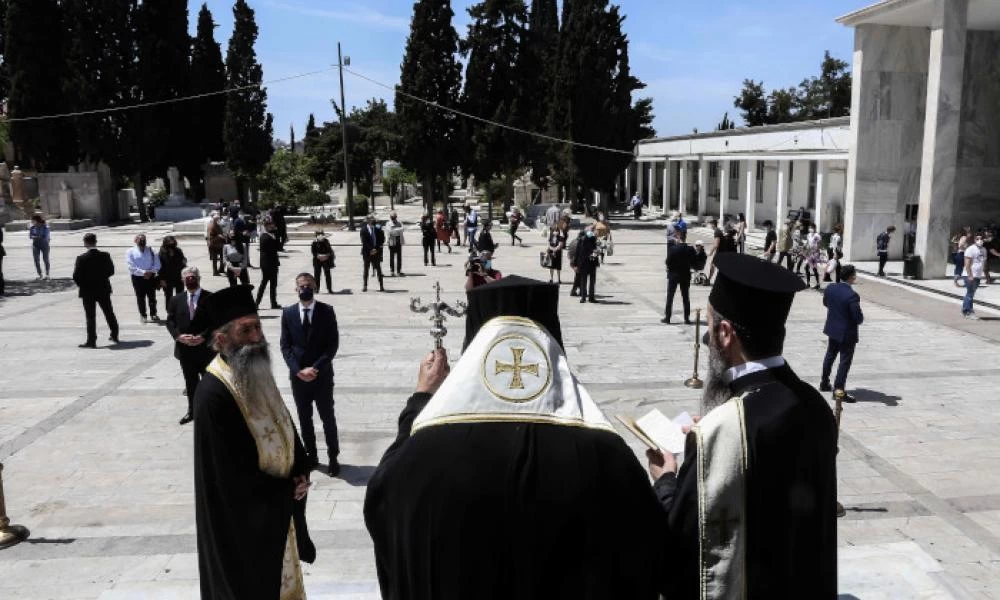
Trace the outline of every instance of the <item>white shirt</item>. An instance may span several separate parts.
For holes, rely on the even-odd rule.
[[[964,258],[973,260],[972,261],[970,269],[972,278],[984,278],[984,268],[987,254],[985,248],[982,248],[975,244],[971,244],[964,252]]]
[[[831,274],[835,273],[838,267],[838,261],[836,258],[832,258],[827,263],[827,267],[824,273]]]
[[[842,240],[842,236],[838,233],[833,233],[831,236],[831,240],[830,244],[832,248],[837,249],[841,249]]]
[[[735,366],[727,370],[725,378],[726,382],[730,383],[749,374],[769,369],[780,367],[784,365],[786,360],[781,356],[775,356],[755,361],[749,361],[740,365]]]
[[[810,232],[807,237],[807,244],[809,249],[818,249],[821,239],[821,234],[814,232]]]
[[[315,315],[315,307],[317,301],[313,300],[308,303],[304,303],[300,301],[299,306],[300,318],[300,322],[305,323],[305,310],[309,310],[309,321],[311,325],[314,321]]]
[[[140,277],[144,276],[146,272],[158,273],[161,267],[158,255],[147,245],[142,251],[136,246],[129,249],[126,254],[126,259],[128,268],[131,275]]]

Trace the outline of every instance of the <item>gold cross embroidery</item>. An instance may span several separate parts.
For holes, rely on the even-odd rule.
[[[508,388],[510,390],[517,390],[524,389],[522,377],[522,373],[526,373],[539,377],[539,364],[522,365],[525,348],[511,348],[514,358],[513,364],[497,361],[495,367],[495,374],[508,373],[513,373],[513,377]]]

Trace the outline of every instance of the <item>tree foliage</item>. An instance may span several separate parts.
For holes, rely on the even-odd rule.
[[[734,99],[734,106],[741,110],[741,116],[746,126],[750,127],[768,124],[768,104],[763,82],[757,82],[751,79],[745,79],[740,95]]]
[[[306,127],[303,142],[303,152],[309,155],[319,135],[319,131],[316,125],[315,116],[311,112]]]
[[[553,101],[551,84],[555,75],[559,52],[559,20],[556,0],[532,0],[528,26],[521,60],[522,102],[525,128],[532,131],[544,132],[548,130],[548,120]],[[553,159],[553,146],[546,140],[539,138],[529,138],[522,141],[527,165],[531,170],[532,181],[541,187],[548,187]]]
[[[720,131],[726,130],[730,130],[735,128],[734,122],[730,120],[728,116],[728,112],[726,112],[721,122],[717,125],[716,129]]]
[[[198,18],[197,33],[193,42],[191,57],[191,94],[210,93],[227,88],[226,72],[220,45],[215,39],[214,30],[217,26],[207,5],[203,3]],[[191,124],[190,151],[199,163],[221,160],[225,157],[225,148],[223,131],[226,109],[226,97],[222,95],[212,95],[193,101],[190,106]]]
[[[847,62],[832,57],[827,50],[822,63],[819,77],[805,78],[797,88],[777,89],[768,94],[763,83],[750,79],[744,80],[741,92],[734,100],[734,106],[741,110],[741,116],[747,126],[754,126],[846,116],[850,114],[852,79]]]
[[[397,129],[396,113],[391,112],[384,100],[370,99],[363,108],[354,108],[348,116],[346,123],[348,150],[352,180],[362,193],[372,197],[373,193],[376,160],[391,158],[399,153],[400,139]],[[342,126],[339,120],[324,124],[309,147],[309,155],[314,159],[310,169],[313,179],[323,185],[341,184],[345,181]],[[344,118],[341,109],[334,105],[339,118]]]
[[[260,190],[262,194],[261,207],[267,207],[282,204],[298,207],[315,204],[318,198],[313,187],[313,181],[310,175],[313,159],[309,156],[286,149],[280,149],[275,151],[265,166],[260,176]],[[329,199],[320,193],[326,200],[320,199],[324,205]]]

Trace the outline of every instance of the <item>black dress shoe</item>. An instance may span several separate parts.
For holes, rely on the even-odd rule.
[[[662,318],[660,321],[661,323],[668,324],[671,322],[669,318]]]
[[[110,335],[108,339],[115,344],[116,344],[120,343],[118,335]]]
[[[327,475],[330,477],[334,477],[338,476],[341,470],[341,466],[337,460],[333,459],[329,461],[327,469]]]
[[[192,421],[193,421],[193,417],[191,413],[187,412],[179,421],[179,425],[184,425]]]
[[[364,286],[362,291],[365,292],[369,291],[368,290],[367,286]]]
[[[691,325],[694,323],[689,319],[685,319],[684,323],[687,325]]]
[[[273,309],[280,309],[283,307],[279,304],[272,304],[270,308]]]
[[[832,391],[832,388],[829,382],[821,382],[819,389],[822,392],[828,392]]]
[[[579,295],[576,291],[572,290],[571,289],[570,296],[575,297]]]
[[[590,298],[589,297],[588,302],[593,303],[597,303],[596,299],[592,298]]]
[[[83,348],[96,349],[96,342],[86,342],[77,346],[80,348]]]
[[[586,302],[586,298],[582,297],[581,298],[579,302],[581,303],[585,303]]]

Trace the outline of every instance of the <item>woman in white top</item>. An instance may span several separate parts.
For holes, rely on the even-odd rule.
[[[842,225],[838,225],[833,228],[828,249],[828,258],[833,259],[838,252],[842,252]]]
[[[820,244],[822,237],[817,231],[815,225],[810,225],[808,233],[805,240],[804,257],[806,264],[805,271],[807,287],[809,284],[811,274],[815,276],[816,282],[813,288],[819,290],[820,288],[820,278],[818,272],[818,264],[820,260]]]

